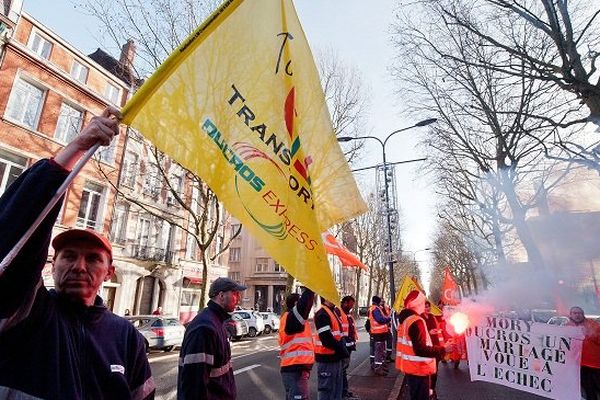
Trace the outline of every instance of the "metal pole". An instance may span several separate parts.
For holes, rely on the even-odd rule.
[[[385,143],[382,143],[383,157],[384,176],[385,190],[385,206],[386,210],[387,230],[388,254],[388,260],[390,295],[390,303],[392,307],[395,302],[395,292],[394,273],[394,269],[392,257],[392,242],[391,219],[391,215],[389,199],[389,192],[387,160],[386,155],[385,147]]]

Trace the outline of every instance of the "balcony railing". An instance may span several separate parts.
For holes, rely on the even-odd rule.
[[[169,264],[173,263],[174,257],[174,251],[167,251],[166,249],[162,248],[153,247],[137,245],[132,245],[132,257],[140,260],[165,262],[165,263]]]

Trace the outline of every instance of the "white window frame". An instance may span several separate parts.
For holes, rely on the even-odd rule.
[[[108,146],[100,146],[94,156],[96,160],[103,162],[107,164],[112,164],[115,159],[115,154],[118,141],[118,137],[114,140],[112,140]]]
[[[234,262],[240,262],[241,260],[241,248],[237,247],[235,248],[230,248],[229,255],[229,261]]]
[[[9,179],[11,175],[11,171],[14,169],[21,169],[19,175],[24,172],[27,168],[28,162],[28,158],[7,150],[0,148],[0,163],[5,165],[4,171],[0,177],[0,194],[3,194],[6,189],[9,185]],[[22,159],[23,163],[18,163],[19,159]],[[11,183],[15,180],[11,180],[10,184]],[[14,178],[18,177],[18,175]]]
[[[111,82],[107,82],[104,95],[106,99],[115,105],[119,105],[120,92],[120,88],[116,85],[112,84]]]
[[[82,127],[84,118],[84,111],[73,105],[63,101],[61,107],[58,118],[54,137],[62,143],[68,143],[78,135]],[[79,113],[78,117],[75,117],[75,113]],[[67,106],[70,110],[64,110]],[[67,121],[62,120],[67,117]]]
[[[137,174],[137,170],[139,161],[139,155],[132,151],[127,151],[124,159],[122,169],[121,184],[131,188],[135,187]]]
[[[53,50],[54,44],[49,38],[36,29],[32,29],[29,38],[27,46],[28,48],[40,57],[44,59],[49,60]],[[48,48],[47,54],[45,54],[45,44],[48,44],[47,50]],[[39,38],[39,41],[36,46],[35,42],[36,38]]]
[[[86,84],[89,76],[90,68],[85,65],[77,60],[75,59],[74,58],[73,63],[71,69],[70,75],[77,81],[83,84]],[[85,73],[82,77],[82,72],[86,72]]]
[[[114,212],[114,216],[112,224],[112,238],[114,242],[120,243],[124,243],[127,239],[127,223],[129,212],[129,205],[126,203],[120,203],[115,206]]]
[[[269,258],[265,257],[257,257],[255,260],[255,271],[258,272],[268,272],[269,264]]]
[[[78,212],[76,226],[80,228],[90,228],[98,231],[102,231],[104,211],[104,203],[106,188],[96,183],[88,181],[85,185],[83,190]],[[98,199],[97,213],[95,217],[95,223],[91,223],[91,215],[90,215],[93,205],[92,197]],[[80,216],[83,205],[84,192],[89,192],[87,204],[85,204],[84,217]]]
[[[47,88],[44,87],[20,76],[17,76],[13,83],[8,103],[5,112],[5,116],[11,121],[15,122],[32,130],[37,130],[40,118],[47,92]],[[32,125],[28,124],[25,120],[26,114],[28,110],[28,104],[15,104],[17,101],[17,93],[18,87],[21,83],[35,88],[41,92],[41,95],[35,111],[34,119]],[[27,93],[27,98],[24,103],[30,103],[31,93]],[[17,110],[13,109],[17,106]],[[20,89],[27,89],[23,87]]]

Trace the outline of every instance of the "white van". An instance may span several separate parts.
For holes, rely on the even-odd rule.
[[[236,310],[230,314],[239,316],[247,322],[248,326],[248,337],[254,337],[263,333],[265,326],[263,317],[257,311],[251,310]]]

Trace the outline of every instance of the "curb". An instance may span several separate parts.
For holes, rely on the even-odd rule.
[[[403,378],[404,380],[404,375],[400,373],[399,373],[394,384],[393,388],[388,397],[387,400],[395,400],[399,399],[400,392],[402,388]]]

